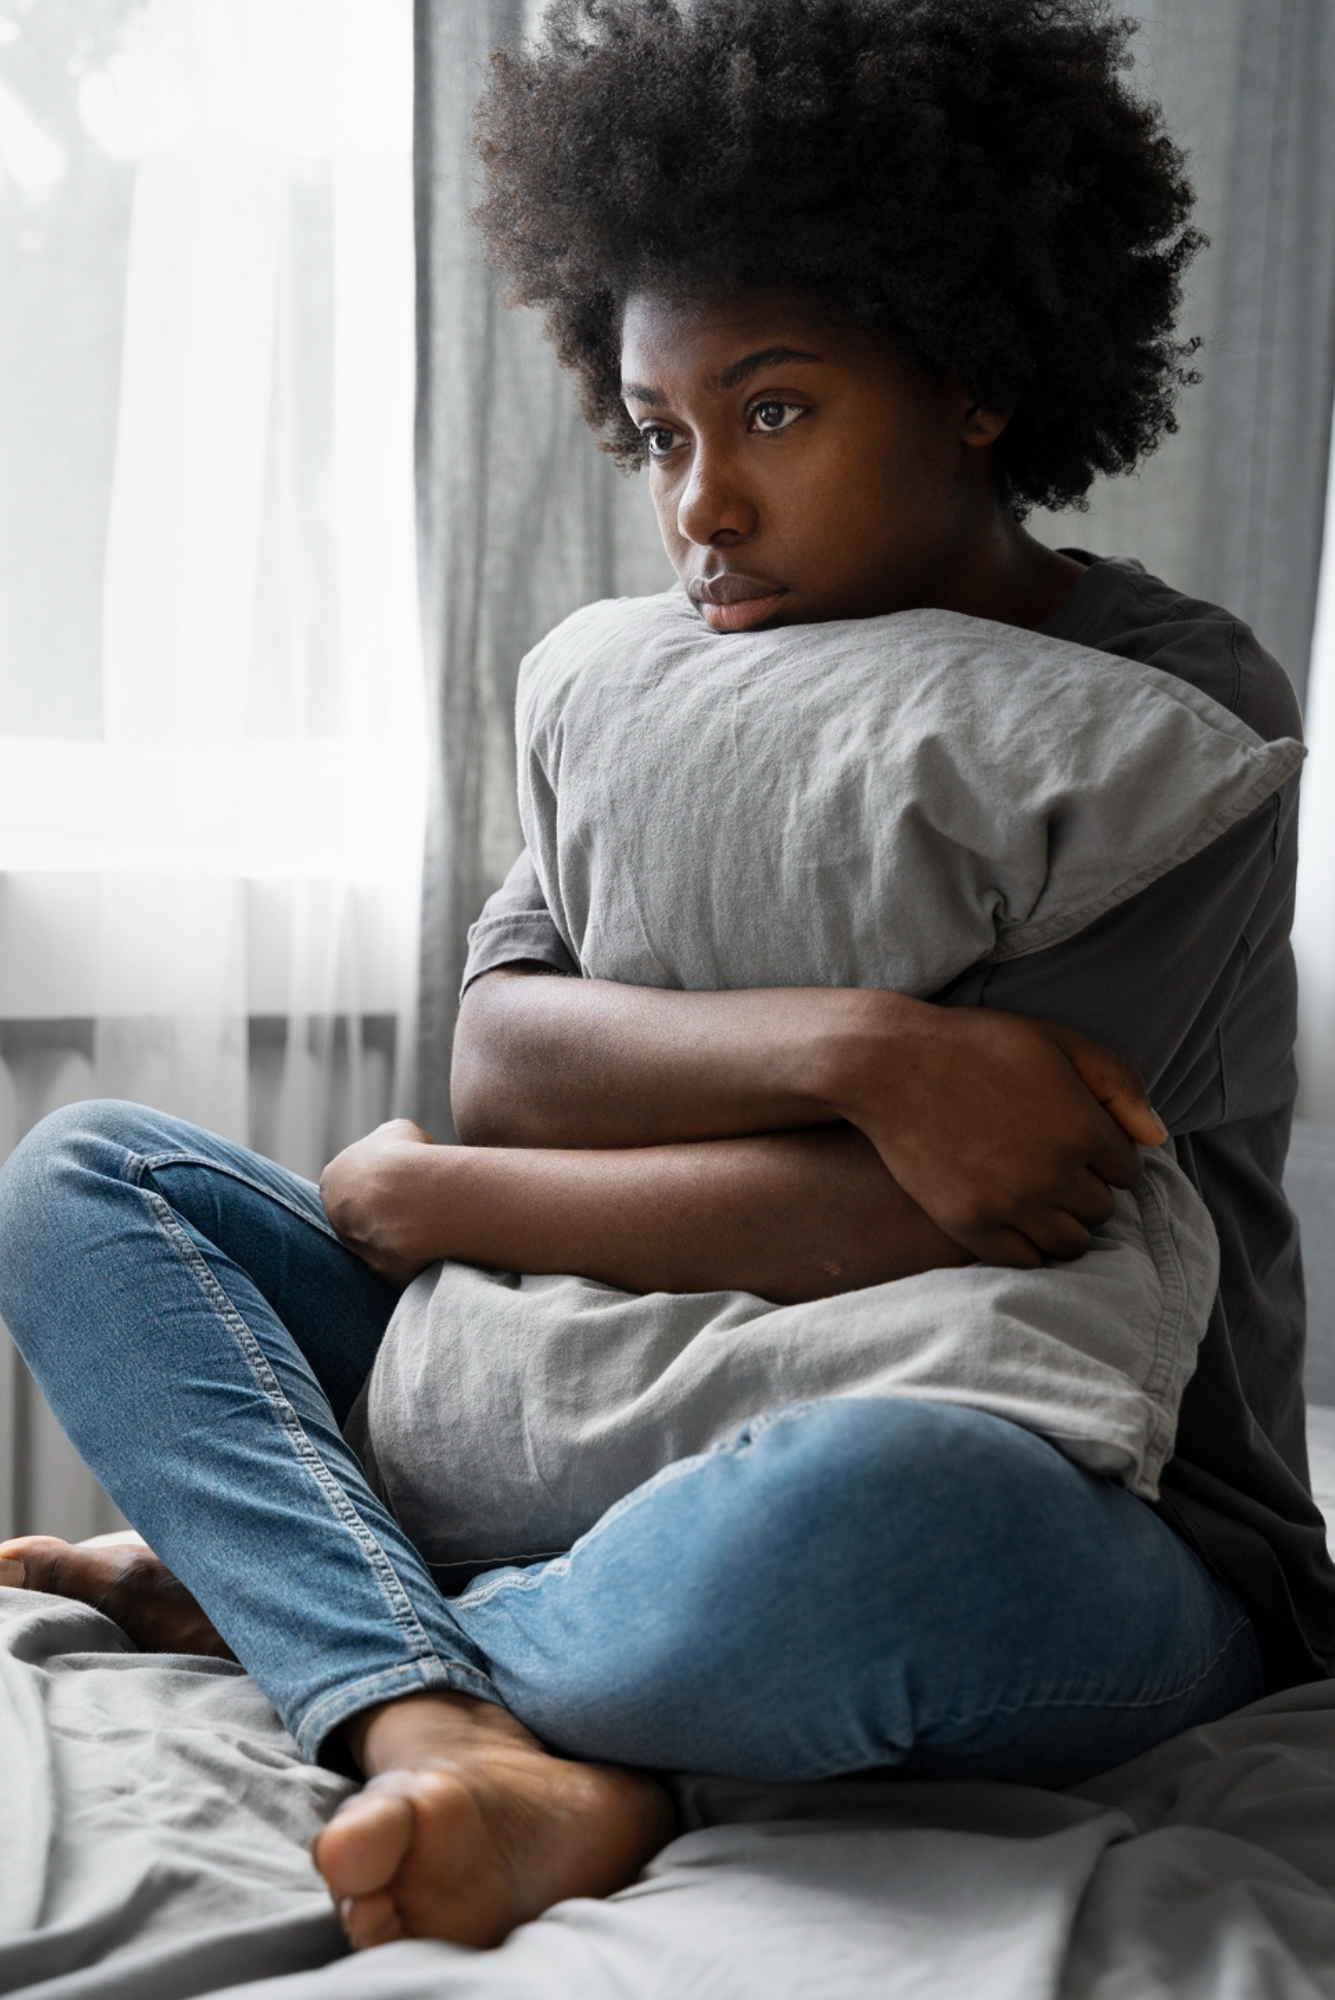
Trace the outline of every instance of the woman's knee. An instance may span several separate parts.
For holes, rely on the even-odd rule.
[[[0,1168],[0,1310],[7,1290],[21,1276],[54,1255],[73,1254],[69,1217],[73,1202],[99,1179],[120,1179],[127,1156],[161,1141],[162,1115],[121,1100],[94,1100],[75,1103],[50,1113],[27,1133]]]
[[[193,1145],[209,1137],[184,1121],[153,1108],[130,1101],[109,1098],[81,1100],[51,1112],[30,1129],[0,1169],[0,1178],[24,1183],[83,1169],[104,1171],[109,1164],[129,1156],[152,1155]]]
[[[112,1099],[90,1099],[61,1107],[40,1120],[21,1140],[0,1169],[0,1187],[7,1189],[49,1188],[53,1179],[85,1166],[100,1167],[109,1153],[135,1150],[159,1115],[135,1104]]]

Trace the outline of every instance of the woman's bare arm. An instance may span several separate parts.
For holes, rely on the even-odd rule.
[[[545,968],[507,967],[475,979],[462,999],[454,1043],[451,1090],[456,1129],[464,1143],[488,1145],[618,1147],[744,1135],[829,1122],[817,1088],[831,1060],[821,1042],[840,1030],[837,995],[785,989],[731,993],[686,993],[551,975]]]
[[[897,1187],[954,1242],[990,1263],[1033,1264],[1042,1255],[1075,1255],[1111,1211],[1110,1186],[1129,1186],[1139,1170],[1135,1143],[1158,1144],[1166,1137],[1133,1070],[1116,1055],[1063,1026],[981,1008],[942,1008],[887,992],[839,989],[776,989],[723,993],[682,993],[505,970],[478,979],[464,998],[455,1044],[454,1099],[459,1136],[471,1144],[533,1148],[639,1148],[786,1131],[844,1120],[865,1134]]]
[[[441,1257],[534,1274],[572,1272],[635,1291],[704,1292],[737,1288],[786,1304],[971,1260],[898,1189],[867,1140],[846,1125],[790,1134],[631,1149],[571,1150],[436,1146],[410,1121],[394,1121],[348,1149],[327,1167],[320,1186],[326,1210],[342,1238],[387,1278],[400,1283]]]

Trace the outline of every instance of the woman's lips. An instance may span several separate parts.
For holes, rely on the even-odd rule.
[[[770,580],[734,573],[713,578],[694,580],[688,588],[688,593],[712,630],[721,633],[734,633],[754,628],[770,617],[787,591],[785,586],[774,584]]]

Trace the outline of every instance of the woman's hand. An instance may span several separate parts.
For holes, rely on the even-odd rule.
[[[423,1246],[419,1196],[423,1147],[436,1150],[430,1135],[408,1118],[390,1120],[342,1151],[322,1172],[318,1190],[327,1216],[341,1240],[382,1277],[401,1288],[436,1258]]]
[[[864,1132],[899,1185],[949,1237],[987,1263],[1026,1267],[1047,1256],[1072,1257],[1087,1248],[1092,1228],[1107,1221],[1113,1210],[1112,1188],[1131,1186],[1141,1170],[1136,1145],[1159,1146],[1168,1137],[1132,1067],[1110,1051],[1065,1026],[982,1008],[945,1008],[869,992],[864,1023],[850,1017],[851,1030],[827,1054],[829,1106]]]

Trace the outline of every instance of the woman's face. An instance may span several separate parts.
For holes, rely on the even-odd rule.
[[[708,624],[717,632],[875,615],[950,599],[952,578],[980,536],[995,535],[999,513],[990,449],[1005,419],[982,410],[955,376],[932,374],[911,361],[883,334],[857,327],[790,293],[749,291],[717,304],[675,303],[641,293],[626,303],[622,344],[623,393],[629,414],[645,439],[654,502],[668,556]]]

